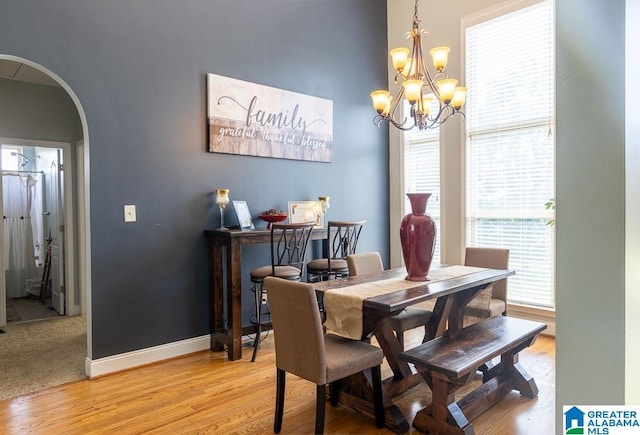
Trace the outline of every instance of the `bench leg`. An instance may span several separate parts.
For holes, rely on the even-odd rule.
[[[453,382],[438,373],[427,370],[420,370],[421,374],[432,390],[432,404],[416,413],[413,425],[419,432],[452,435],[468,435],[475,434],[471,421],[514,389],[518,391],[525,397],[532,398],[538,394],[538,389],[535,381],[517,361],[517,353],[520,349],[516,349],[501,355],[499,363],[489,369],[485,374],[482,385],[459,400],[455,401],[455,392],[460,388],[461,382]]]
[[[428,407],[419,411],[416,415],[414,419],[413,425],[416,430],[422,433],[444,435],[476,435],[471,422],[462,428],[454,426],[444,421],[438,420],[429,415]],[[455,403],[451,405],[456,406]]]
[[[514,389],[518,390],[522,395],[528,398],[534,398],[538,393],[538,388],[536,383],[532,376],[529,375],[526,371],[520,364],[516,363],[514,366],[514,380],[515,384]]]
[[[413,425],[418,431],[426,433],[436,433],[440,435],[475,435],[473,427],[463,412],[455,401],[455,391],[460,387],[451,383],[445,378],[441,378],[439,374],[435,373],[429,373],[422,371],[423,376],[432,389],[432,401],[431,405],[419,411],[414,418]]]
[[[518,353],[508,352],[501,356],[501,363],[494,369],[499,369],[508,377],[512,380],[514,389],[520,392],[524,397],[531,398],[537,396],[538,392],[538,388],[536,382],[518,362]]]

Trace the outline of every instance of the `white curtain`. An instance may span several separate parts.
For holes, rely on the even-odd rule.
[[[8,173],[3,175],[4,248],[6,287],[8,297],[20,297],[27,296],[26,285],[27,279],[36,276],[32,223],[31,219],[33,199],[36,181],[31,175],[15,173]]]

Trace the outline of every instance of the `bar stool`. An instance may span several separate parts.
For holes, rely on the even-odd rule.
[[[253,353],[251,361],[254,362],[257,354],[262,330],[262,326],[271,326],[267,297],[264,286],[264,278],[272,276],[299,282],[303,274],[308,244],[315,222],[308,223],[272,223],[270,236],[271,248],[271,264],[252,269],[250,274],[253,285],[252,290],[255,296],[255,318],[251,322],[256,325],[256,335]],[[263,311],[264,304],[267,309]]]
[[[312,282],[323,281],[328,279],[345,277],[349,275],[349,269],[347,264],[346,257],[355,253],[360,233],[367,220],[359,220],[357,221],[329,221],[327,227],[327,237],[324,242],[325,246],[326,258],[315,259],[307,263],[307,282]]]

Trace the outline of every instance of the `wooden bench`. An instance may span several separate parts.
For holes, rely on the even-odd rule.
[[[432,391],[432,404],[417,413],[412,425],[418,430],[426,433],[471,435],[475,433],[471,421],[514,389],[531,399],[539,393],[534,380],[517,362],[517,355],[520,351],[533,344],[539,333],[546,328],[546,324],[504,316],[498,316],[474,324],[458,331],[455,338],[448,333],[401,354],[401,358],[414,364]],[[499,355],[500,362],[483,372],[482,385],[459,400],[455,401],[455,392],[473,379],[477,371]]]

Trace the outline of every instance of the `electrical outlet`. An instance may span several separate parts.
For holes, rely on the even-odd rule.
[[[134,205],[124,205],[124,221],[127,222],[135,222],[136,220],[136,206]]]

